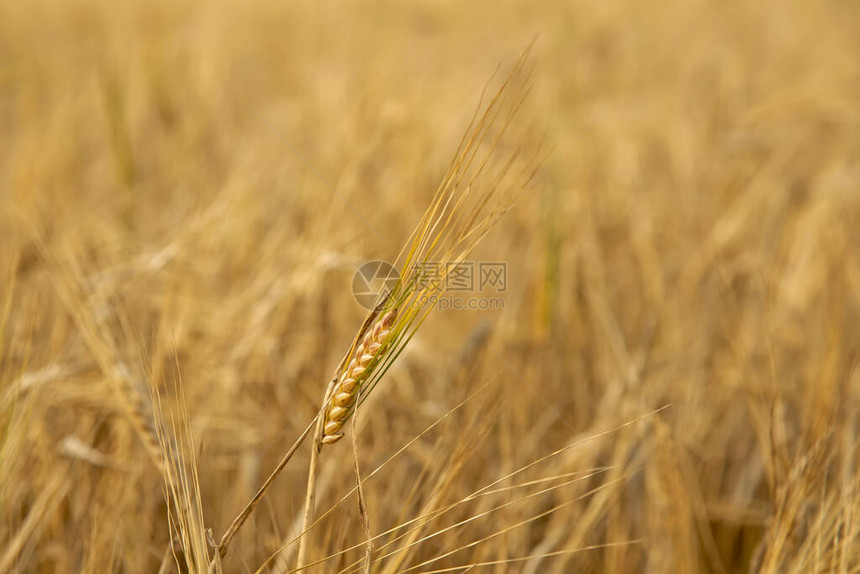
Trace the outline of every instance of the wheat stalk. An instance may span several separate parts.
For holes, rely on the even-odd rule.
[[[498,220],[517,201],[513,194],[527,190],[538,172],[535,160],[527,161],[517,169],[519,154],[516,149],[505,159],[497,159],[499,144],[529,91],[531,69],[526,65],[531,45],[524,52],[487,106],[479,105],[462,139],[449,169],[421,220],[398,258],[404,272],[391,292],[381,296],[381,301],[366,318],[325,393],[314,437],[309,468],[304,517],[296,567],[302,571],[307,549],[307,532],[312,521],[320,452],[323,446],[336,443],[343,437],[342,427],[354,411],[359,390],[363,401],[392,364],[433,308],[449,274],[462,263]],[[435,281],[423,282],[418,268],[431,261],[441,270]]]

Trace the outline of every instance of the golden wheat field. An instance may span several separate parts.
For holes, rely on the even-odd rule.
[[[0,573],[276,573],[860,572],[860,4],[846,0],[723,2],[313,2],[6,0],[0,11]],[[397,264],[395,283],[372,279],[360,305],[361,265],[376,260]]]

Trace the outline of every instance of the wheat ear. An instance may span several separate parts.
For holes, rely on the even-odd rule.
[[[354,404],[365,373],[369,371],[371,367],[385,351],[391,330],[397,318],[397,309],[395,308],[379,319],[365,335],[356,349],[353,357],[338,379],[331,397],[326,407],[323,419],[323,432],[321,440],[322,444],[332,444],[340,440],[343,436],[341,430]]]
[[[311,453],[302,529],[300,537],[296,572],[303,572],[308,541],[308,532],[314,513],[316,483],[321,451],[324,445],[338,442],[343,436],[342,427],[354,412],[360,394],[363,401],[403,349],[435,305],[437,295],[443,290],[441,281],[427,283],[421,280],[420,265],[433,262],[442,269],[441,280],[446,278],[452,265],[461,263],[515,201],[513,194],[527,190],[538,170],[530,161],[519,169],[514,169],[520,151],[511,152],[508,158],[493,161],[502,138],[529,91],[530,68],[526,65],[530,46],[524,52],[496,94],[485,107],[480,103],[462,139],[448,172],[406,245],[397,259],[407,273],[367,317],[327,388],[318,417]]]

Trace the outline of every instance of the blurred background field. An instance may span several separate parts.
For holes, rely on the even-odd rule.
[[[140,439],[124,393],[159,388],[164,412],[178,413],[183,396],[199,475],[201,512],[216,541],[316,412],[323,390],[364,316],[349,290],[355,268],[369,259],[394,259],[442,178],[481,93],[497,66],[504,72],[536,35],[534,89],[522,112],[536,135],[520,144],[558,158],[479,249],[474,260],[507,262],[508,282],[504,310],[435,312],[358,414],[357,449],[373,536],[420,518],[376,540],[373,572],[378,572],[661,572],[860,572],[860,468],[856,450],[860,405],[860,5],[854,1],[437,3],[35,1],[0,4],[0,572],[176,572],[161,476]],[[302,506],[309,451],[303,448],[230,547],[224,572],[254,572],[294,537]],[[365,538],[354,494],[335,507],[308,534],[313,572],[355,572]],[[318,506],[321,515],[355,486],[350,423],[347,438],[324,452]],[[287,571],[296,564],[293,543],[263,571]]]

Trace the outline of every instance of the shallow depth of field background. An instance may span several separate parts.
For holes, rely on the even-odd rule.
[[[478,572],[860,572],[860,477],[856,444],[860,418],[860,5],[849,1],[795,2],[436,3],[112,2],[3,2],[0,23],[0,572],[175,572],[161,478],[135,433],[115,380],[123,375],[161,390],[163,410],[177,413],[180,387],[195,442],[203,515],[216,540],[312,417],[332,373],[364,316],[349,290],[353,272],[365,260],[395,258],[442,176],[481,93],[497,66],[504,72],[536,35],[534,90],[521,113],[534,127],[550,160],[578,138],[481,246],[474,260],[508,262],[504,310],[435,312],[358,414],[358,458],[365,486],[373,536],[419,517],[421,521],[376,541],[374,572]],[[252,572],[293,537],[302,506],[308,457],[306,444],[230,547],[225,572]],[[316,561],[364,542],[358,504],[352,495],[310,531],[309,556]],[[318,514],[336,504],[355,484],[349,423],[346,440],[323,450]],[[321,572],[355,572],[361,546],[309,569]],[[376,237],[312,170],[316,170],[380,235]],[[275,564],[295,565],[295,544]],[[273,130],[314,167],[306,166]]]

